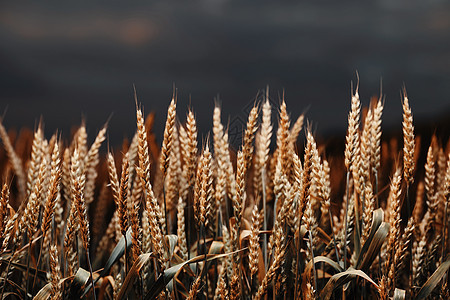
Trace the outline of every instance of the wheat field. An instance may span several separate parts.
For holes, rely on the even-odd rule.
[[[276,108],[270,103],[268,89],[261,102],[256,102],[250,112],[242,137],[242,144],[236,151],[230,146],[228,126],[222,122],[221,108],[217,104],[212,113],[212,131],[202,139],[198,134],[194,110],[189,109],[186,116],[177,116],[177,100],[175,96],[169,104],[161,147],[153,131],[154,114],[145,115],[136,98],[136,133],[119,150],[104,146],[108,124],[99,130],[94,142],[89,146],[86,125],[83,121],[70,141],[63,140],[58,132],[46,140],[41,122],[34,132],[23,130],[17,135],[0,123],[0,136],[4,146],[0,153],[1,196],[0,203],[1,299],[426,299],[449,299],[448,275],[448,200],[450,192],[450,147],[434,135],[428,148],[424,165],[418,165],[420,153],[420,137],[415,136],[413,117],[405,89],[402,97],[403,137],[384,140],[381,127],[384,99],[374,99],[362,107],[357,88],[352,94],[344,152],[337,155],[327,155],[325,143],[318,143],[304,115],[291,119],[284,98]]]

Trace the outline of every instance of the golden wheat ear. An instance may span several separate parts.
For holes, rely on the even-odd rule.
[[[161,148],[160,163],[160,167],[164,177],[166,176],[169,163],[169,159],[172,146],[173,134],[176,118],[176,103],[175,98],[172,98],[170,105],[169,105],[164,133],[163,142]]]
[[[15,151],[10,139],[2,122],[4,120],[0,120],[0,137],[4,145],[9,160],[17,177],[17,184],[19,192],[19,198],[23,201],[25,201],[26,191],[26,177],[22,161]]]
[[[94,194],[96,186],[96,179],[98,175],[97,172],[97,167],[99,163],[99,150],[102,144],[106,137],[107,125],[106,123],[98,133],[96,137],[87,154],[86,160],[86,169],[85,167],[86,177],[85,195],[86,203],[89,204],[94,201]]]
[[[7,227],[8,217],[11,217],[8,212],[9,210],[8,206],[9,204],[9,196],[10,194],[8,185],[5,183],[2,188],[0,199],[0,241],[2,241],[5,236],[9,235],[9,232],[6,232]]]
[[[414,179],[413,176],[415,168],[414,160],[415,148],[414,141],[415,143],[414,133],[413,118],[408,98],[406,93],[406,89],[404,89],[403,96],[403,124],[402,122],[403,130],[403,139],[404,143],[403,148],[403,174],[408,186],[411,185]]]

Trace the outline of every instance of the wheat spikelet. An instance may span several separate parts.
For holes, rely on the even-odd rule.
[[[4,237],[1,248],[1,252],[3,253],[7,248],[11,241],[12,241],[17,238],[16,237],[17,232],[16,228],[17,220],[20,220],[19,214],[17,211],[7,222],[3,232],[3,237]]]
[[[309,195],[307,200],[306,207],[304,214],[305,228],[311,237],[311,240],[313,240],[315,235],[315,228],[317,227],[317,223],[312,206],[312,202]],[[307,250],[309,260],[312,260],[313,256],[314,246],[314,241],[312,245],[309,239],[307,242],[308,248],[308,252]]]
[[[299,116],[294,124],[290,130],[289,134],[288,151],[289,153],[293,153],[295,144],[301,131],[303,128],[304,119],[304,115],[303,114]]]
[[[289,156],[288,158],[289,137],[289,133],[290,121],[289,116],[286,109],[286,104],[284,99],[280,107],[279,117],[279,121],[277,133],[277,140],[276,140],[278,155],[278,159],[281,160],[281,164],[284,171],[288,169]]]
[[[220,107],[216,105],[213,112],[213,137],[214,157],[214,161],[217,166],[217,171],[215,189],[215,195],[216,205],[220,206],[225,197],[226,193],[227,178],[226,167],[226,160],[225,155],[227,155],[226,145],[223,139],[223,126],[221,123],[220,116],[221,112]]]
[[[256,132],[258,128],[257,124],[258,116],[258,107],[254,106],[250,112],[248,119],[246,128],[243,141],[242,151],[244,155],[245,173],[246,174],[249,168],[252,161],[253,151],[254,151],[253,142],[255,136],[255,132]]]
[[[234,272],[229,281],[229,286],[230,290],[229,295],[229,299],[233,300],[237,300],[241,298],[241,294],[239,281],[240,279],[238,275],[237,274],[237,270],[234,270]]]
[[[419,284],[420,280],[421,280],[420,275],[421,272],[424,267],[426,250],[426,244],[427,244],[425,235],[424,237],[423,235],[418,244],[418,245],[412,248],[416,250],[415,251],[413,258],[413,270],[412,268],[413,274],[413,280],[415,284]]]
[[[61,172],[60,165],[59,150],[58,143],[55,142],[51,159],[51,171],[50,188],[44,210],[41,229],[43,235],[45,238],[45,235],[50,228],[50,224],[54,214],[55,209],[59,195],[60,187]]]
[[[186,131],[187,141],[184,145],[185,153],[184,157],[186,158],[185,161],[186,170],[188,181],[188,186],[193,186],[195,177],[195,171],[197,159],[197,130],[196,121],[193,112],[189,110],[186,123]]]
[[[105,138],[107,128],[106,124],[98,133],[94,141],[87,154],[86,161],[86,181],[85,192],[84,190],[86,202],[88,205],[94,201],[95,181],[97,177],[97,172],[96,168],[99,162],[99,149]]]
[[[211,210],[212,192],[212,169],[211,171],[212,157],[209,148],[208,141],[205,148],[202,153],[199,161],[196,180],[195,185],[195,192],[194,201],[195,211],[198,216],[197,216],[199,228],[201,224],[202,225],[206,226],[210,219]]]
[[[296,197],[296,189],[293,184],[292,186],[288,181],[287,179],[286,190],[286,195],[285,204],[282,205],[286,207],[286,209],[285,217],[288,227],[293,230],[297,227],[298,223],[297,217],[298,215],[298,210],[297,212],[298,206],[298,200]]]
[[[146,178],[140,166],[137,170],[142,183],[145,187],[146,207],[149,223],[150,234],[153,247],[158,257],[158,260],[160,264],[160,268],[164,269],[164,267],[166,260],[163,243],[163,238],[158,212],[160,209],[158,202],[154,194],[149,181],[145,179]]]
[[[129,212],[129,217],[131,224],[132,248],[133,258],[134,262],[139,256],[142,252],[142,230],[140,226],[139,219],[140,199],[142,195],[143,190],[142,189],[141,181],[139,180],[134,182],[132,191],[131,196],[128,200],[127,206],[130,207]]]
[[[72,185],[73,201],[76,208],[79,219],[80,234],[82,241],[84,250],[88,251],[89,247],[90,236],[88,218],[86,208],[86,203],[84,197],[85,179],[85,175],[81,167],[81,162],[82,160],[79,155],[77,147],[75,149],[72,158],[71,175],[72,173]]]
[[[70,202],[72,189],[71,188],[71,176],[70,171],[71,161],[71,153],[69,148],[66,148],[64,151],[62,163],[62,167],[61,182],[62,188],[63,204],[62,202],[63,210],[65,207],[66,209],[65,204]]]
[[[121,300],[118,297],[118,295],[121,289],[123,282],[122,276],[121,273],[119,273],[115,276],[114,281],[115,283],[113,293],[113,299],[116,300]]]
[[[444,196],[445,192],[445,177],[447,161],[446,162],[446,157],[442,148],[440,146],[437,156],[436,184],[436,213],[435,218],[436,222],[440,223],[444,223],[444,206],[446,201]]]
[[[73,275],[77,270],[76,252],[75,252],[73,247],[73,243],[76,237],[79,221],[76,205],[74,201],[72,201],[66,227],[63,246],[64,246],[64,254],[66,258],[67,263],[67,267],[66,274]]]
[[[166,123],[164,131],[164,135],[163,142],[161,148],[160,163],[160,167],[164,178],[166,175],[167,170],[169,163],[169,157],[171,150],[173,138],[172,134],[174,129],[176,116],[176,103],[175,98],[172,98],[171,102],[169,106],[167,116]]]
[[[26,207],[22,216],[21,222],[19,224],[18,235],[19,239],[16,243],[20,243],[22,234],[23,226],[25,226],[27,230],[28,236],[31,239],[37,229],[39,211],[40,211],[41,198],[43,193],[43,186],[46,169],[47,162],[45,156],[42,162],[39,167],[39,171],[33,189],[31,193]]]
[[[198,276],[194,281],[189,292],[189,294],[187,298],[185,299],[189,300],[192,300],[197,299],[197,295],[200,290],[201,280],[201,276]]]
[[[170,211],[175,207],[178,197],[178,191],[180,190],[181,172],[181,162],[180,145],[178,135],[178,131],[177,126],[174,126],[172,136],[172,150],[169,156],[169,164],[168,171],[166,179],[166,198],[167,210]]]
[[[436,195],[436,188],[435,184],[436,176],[435,174],[436,170],[435,166],[435,162],[434,147],[432,142],[428,149],[427,156],[427,160],[425,166],[425,186],[427,198],[426,202],[429,210],[433,213],[435,212],[437,202]]]
[[[448,201],[448,197],[450,194],[450,152],[448,155],[447,161],[447,165],[445,174],[444,185],[444,191],[443,195],[446,200],[447,201]]]
[[[233,250],[232,240],[229,231],[226,226],[223,226],[222,230],[224,246],[225,253],[231,253]],[[233,265],[232,256],[230,255],[225,258],[226,274],[226,275],[229,281],[230,280],[233,273]]]
[[[236,193],[233,198],[232,202],[234,214],[236,221],[237,228],[239,228],[242,215],[242,203],[244,195],[245,189],[245,154],[240,150],[237,155],[237,161],[236,184]]]
[[[181,197],[179,197],[177,208],[177,228],[178,244],[180,251],[180,256],[183,260],[187,260],[188,256],[187,242],[186,238],[185,225],[185,217],[184,215],[185,203]]]
[[[118,204],[119,199],[120,195],[119,188],[120,190],[120,185],[113,155],[110,153],[108,153],[107,161],[108,163],[108,168],[109,180],[113,196],[116,203]]]
[[[322,198],[321,215],[322,220],[324,220],[323,222],[328,219],[330,207],[331,205],[331,188],[330,167],[328,162],[325,158],[324,160],[320,170],[320,184],[321,188],[320,193],[320,197]]]
[[[372,145],[371,146],[371,156],[372,170],[375,174],[380,167],[381,157],[381,151],[380,147],[381,139],[381,119],[384,105],[380,99],[376,105],[373,109],[372,119],[371,132],[371,137],[370,141]]]
[[[73,149],[77,148],[79,156],[81,159],[79,163],[82,172],[85,172],[85,169],[86,165],[85,160],[87,156],[88,149],[87,144],[87,134],[85,121],[83,118],[81,125],[76,133],[75,137],[77,137],[73,139],[74,144],[73,145]]]
[[[364,224],[363,231],[361,238],[361,243],[363,246],[369,235],[371,227],[373,212],[375,208],[375,197],[374,199],[372,184],[369,182],[367,182],[364,189],[364,201],[363,220]]]
[[[408,256],[412,255],[411,254],[409,250],[411,244],[414,231],[415,230],[414,219],[413,217],[410,217],[408,221],[407,226],[405,227],[403,235],[402,234],[399,250],[400,248],[400,255],[398,259],[397,260],[397,264],[395,268],[396,278],[399,278],[400,274],[402,273],[404,269],[407,265]]]
[[[226,284],[226,266],[225,262],[223,262],[218,275],[218,281],[214,296],[214,300],[225,300],[229,298],[229,296]]]
[[[264,295],[265,294],[270,282],[274,277],[277,271],[281,265],[284,260],[284,255],[285,253],[284,248],[277,248],[279,247],[275,248],[276,252],[274,256],[274,259],[268,270],[265,275],[263,281],[262,281],[258,290],[254,298],[256,300],[261,300]]]
[[[0,137],[2,140],[8,156],[9,161],[10,161],[15,173],[17,177],[17,184],[19,192],[19,198],[24,200],[26,193],[26,176],[23,167],[22,161],[15,151],[12,145],[9,137],[0,119]]]
[[[36,180],[37,180],[40,167],[43,157],[43,152],[42,145],[44,140],[41,126],[40,122],[38,128],[34,135],[31,153],[31,158],[29,164],[27,175],[27,196],[30,195],[34,187]]]
[[[292,198],[293,194],[289,192],[291,192],[291,186],[287,179],[287,176],[283,172],[281,164],[282,164],[281,160],[278,160],[276,169],[275,173],[274,184],[274,193],[277,200],[274,207],[274,211],[276,215],[272,233],[269,238],[268,253],[272,251],[275,240],[275,235],[277,232],[277,228],[286,224],[287,213],[289,209],[292,202]],[[281,202],[281,206],[279,211],[277,207]]]
[[[358,86],[355,92],[352,96],[351,103],[351,110],[348,116],[348,128],[346,138],[345,155],[345,159],[344,163],[347,171],[351,171],[353,162],[356,158],[355,155],[359,142],[359,137],[358,130],[359,126],[360,110],[360,101],[358,91]]]
[[[51,298],[49,299],[54,300],[61,299],[62,295],[61,294],[62,290],[61,292],[60,278],[61,280],[60,268],[58,260],[58,251],[56,245],[52,245],[50,248],[50,266],[51,274],[50,272],[51,278]]]
[[[129,225],[127,210],[128,191],[129,167],[128,156],[128,152],[124,154],[122,165],[122,172],[120,184],[119,189],[119,197],[117,202],[117,206],[120,228],[121,232],[124,237]]]
[[[396,170],[392,180],[390,188],[389,201],[389,213],[390,211],[389,220],[390,226],[388,242],[387,249],[387,255],[386,266],[388,269],[388,290],[391,290],[395,285],[395,268],[399,259],[398,255],[395,255],[397,250],[399,249],[400,229],[400,222],[401,198],[400,200],[401,192],[401,183],[402,175],[401,168],[398,167]]]
[[[325,182],[324,182],[322,177],[323,173],[323,166],[320,157],[318,153],[316,142],[313,140],[311,142],[312,160],[311,177],[310,194],[312,208],[315,212],[320,206],[321,200],[324,200],[326,196],[325,191],[326,187],[324,186]],[[313,139],[312,134],[307,137]]]
[[[267,98],[263,105],[262,110],[262,121],[257,140],[255,144],[256,149],[255,162],[255,173],[254,178],[255,196],[261,190],[263,186],[262,182],[266,180],[267,176],[266,172],[267,164],[269,157],[270,145],[272,134],[271,111],[271,107],[270,103]],[[265,176],[262,175],[264,171]]]
[[[403,172],[405,180],[409,186],[414,180],[413,176],[415,167],[414,158],[415,151],[414,138],[414,132],[413,119],[407,95],[406,96],[406,91],[404,88],[403,103],[403,136],[404,140],[403,153]]]
[[[372,136],[373,114],[370,108],[366,117],[364,123],[363,131],[361,135],[360,148],[360,155],[359,162],[360,166],[358,169],[358,174],[360,182],[359,183],[361,189],[364,189],[364,185],[370,180],[370,174],[371,156],[374,151],[370,148],[375,145],[371,142]]]
[[[301,188],[299,198],[299,220],[301,220],[303,216],[303,213],[306,207],[306,202],[310,192],[311,180],[311,174],[313,166],[312,161],[313,152],[316,147],[314,139],[310,130],[307,130],[307,143],[305,148],[303,168],[302,176],[301,181]]]
[[[230,200],[236,196],[236,182],[233,167],[231,162],[228,141],[228,132],[223,130],[223,126],[221,123],[220,116],[221,112],[220,107],[216,106],[213,115],[213,135],[215,158],[218,167],[217,170],[217,180],[215,192],[216,200],[218,206],[224,198],[226,194]]]
[[[258,208],[255,204],[252,213],[252,224],[250,237],[249,244],[249,266],[251,278],[253,278],[258,271],[259,255],[259,234],[260,222],[261,218],[258,212]]]
[[[293,219],[294,224],[293,227],[295,233],[298,229],[299,224],[298,215],[298,211],[300,208],[300,196],[301,192],[303,189],[303,184],[302,180],[303,174],[303,168],[300,159],[297,154],[293,154],[293,172],[294,178],[292,186],[293,190],[292,195],[293,193],[294,201],[294,206],[297,208],[293,211],[294,217],[294,221]]]
[[[139,166],[137,169],[137,173],[141,181],[145,191],[146,207],[149,223],[149,229],[153,246],[158,258],[160,270],[164,270],[165,266],[165,256],[163,244],[163,238],[161,228],[159,222],[158,212],[160,211],[160,206],[153,192],[152,186],[150,182],[150,166],[146,131],[145,130],[141,109],[137,109],[137,122],[139,142],[138,150],[139,162]],[[145,227],[144,229],[144,237],[145,235]],[[144,251],[146,250],[144,245]]]
[[[193,204],[194,217],[196,224],[199,229],[201,223],[200,218],[200,197],[202,185],[202,169],[203,153],[201,153],[197,167],[194,189]]]
[[[425,202],[424,195],[425,197],[425,185],[424,181],[420,181],[417,185],[416,196],[416,203],[413,212],[414,220],[417,225],[422,219],[423,214],[425,210],[424,206]]]
[[[138,134],[136,131],[132,139],[131,143],[127,152],[128,152],[129,162],[129,170],[130,178],[132,178],[135,173],[135,167],[138,163],[136,161],[138,158],[138,145],[139,141],[138,138]],[[131,191],[131,186],[133,182],[131,179],[129,182],[129,187]]]
[[[183,125],[179,125],[179,138],[181,151],[182,163],[182,167],[180,177],[180,191],[179,193],[184,200],[188,195],[189,189],[190,187],[188,182],[189,178],[189,174],[187,166],[187,162],[189,154],[186,146],[188,143],[187,139],[188,140],[186,131]]]
[[[236,188],[237,190],[236,183],[236,178],[232,163],[231,164],[230,153],[228,143],[228,131],[225,131],[223,137],[222,136],[223,142],[225,146],[224,151],[226,155],[224,156],[225,162],[225,169],[227,181],[227,195],[229,199],[233,199],[237,193]]]
[[[388,283],[387,284],[388,279],[387,279],[386,275],[382,275],[382,278],[381,278],[378,290],[379,294],[381,300],[387,300],[389,296],[389,292]]]
[[[9,199],[9,189],[7,184],[5,183],[2,188],[0,199],[0,241],[2,241],[6,233],[5,230],[7,228],[7,224]]]

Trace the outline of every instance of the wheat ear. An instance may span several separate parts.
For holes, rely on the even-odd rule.
[[[61,278],[60,267],[58,259],[58,253],[57,246],[53,244],[50,248],[50,266],[51,274],[50,272],[51,278],[51,298],[49,299],[54,300],[61,299],[62,295],[61,296],[62,293],[60,281]]]
[[[201,276],[197,276],[197,277],[194,281],[189,292],[189,294],[187,298],[185,299],[189,300],[192,300],[197,299],[197,295],[200,290],[201,280]]]
[[[27,173],[27,197],[31,194],[33,188],[38,177],[39,170],[43,157],[43,152],[42,145],[44,140],[41,126],[40,122],[38,128],[34,134],[33,142],[32,147],[31,154],[31,158],[29,162],[29,167]]]
[[[26,194],[26,178],[25,173],[23,167],[22,161],[15,151],[12,145],[9,137],[0,119],[0,137],[2,140],[6,150],[8,157],[9,161],[10,161],[15,173],[17,177],[17,183],[19,194],[20,199],[24,199]]]
[[[253,142],[255,135],[256,132],[258,128],[257,124],[258,116],[258,107],[254,106],[250,112],[247,122],[247,124],[244,136],[243,141],[242,151],[244,155],[245,170],[247,171],[249,168],[252,161],[253,152],[254,152]]]
[[[257,205],[254,205],[252,212],[252,224],[250,237],[249,244],[249,261],[250,277],[253,278],[258,271],[259,255],[259,251],[260,247],[259,244],[259,240],[260,220],[261,220]]]
[[[288,165],[289,159],[288,155],[289,137],[289,133],[290,121],[289,116],[287,112],[286,105],[284,99],[280,107],[279,118],[277,133],[277,137],[276,141],[278,154],[278,159],[281,160],[281,165],[283,170],[288,170]]]
[[[358,128],[359,130],[360,107],[360,102],[358,90],[358,85],[354,94],[352,94],[351,105],[351,110],[348,116],[348,128],[346,138],[346,142],[344,156],[344,163],[347,171],[346,190],[347,198],[345,214],[344,229],[344,237],[345,241],[344,245],[344,252],[343,256],[344,268],[346,268],[347,264],[347,250],[346,241],[348,234],[348,220],[349,204],[350,200],[349,191],[349,174],[351,173],[355,174],[354,169],[355,168],[354,163],[355,159],[357,159],[356,154],[359,149],[359,135]]]
[[[185,217],[184,215],[185,203],[181,197],[179,197],[177,208],[177,228],[178,244],[180,251],[180,256],[183,260],[187,260],[188,258],[188,253],[186,236],[185,225]]]
[[[401,169],[399,166],[396,170],[392,180],[390,188],[389,203],[389,213],[390,211],[389,220],[390,226],[388,242],[387,249],[387,254],[386,266],[388,269],[388,285],[387,285],[389,292],[395,285],[395,268],[397,264],[399,258],[396,254],[397,249],[399,249],[400,229],[400,224],[401,220],[400,216],[401,204],[400,206],[401,200],[400,198],[401,194],[401,186],[402,174]]]
[[[50,225],[55,211],[56,203],[58,199],[60,188],[61,171],[60,166],[59,150],[58,143],[55,143],[54,146],[51,159],[51,171],[50,188],[45,206],[43,215],[42,222],[41,230],[44,237],[45,238],[47,232],[50,228]]]
[[[257,300],[261,300],[264,295],[265,294],[270,282],[271,282],[275,275],[277,271],[280,267],[283,261],[284,261],[284,257],[285,251],[283,247],[276,247],[275,250],[274,259],[271,265],[265,275],[256,294],[254,299]],[[281,231],[278,235],[282,234],[282,230],[280,226],[278,231]]]
[[[175,98],[172,98],[171,102],[169,106],[167,116],[166,123],[164,131],[164,135],[163,142],[161,148],[160,163],[160,167],[165,178],[167,170],[169,163],[169,157],[172,145],[172,140],[173,136],[172,135],[175,124],[176,114],[176,103]]]
[[[381,151],[380,147],[382,130],[381,132],[381,119],[384,106],[383,101],[379,100],[376,105],[373,109],[372,121],[371,130],[372,131],[371,136],[371,157],[372,169],[375,174],[380,167],[381,155]]]
[[[142,254],[142,228],[140,227],[139,216],[140,202],[143,190],[142,189],[142,185],[139,179],[134,182],[131,194],[131,196],[128,201],[128,207],[131,207],[129,214],[131,225],[132,233],[131,231],[132,241],[132,247],[133,261],[137,260],[140,254]]]
[[[98,175],[96,169],[99,162],[99,150],[105,138],[107,127],[106,123],[105,125],[98,133],[94,141],[87,154],[86,161],[86,180],[85,195],[86,203],[89,204],[94,201],[95,181]]]
[[[165,184],[166,188],[166,195],[167,211],[171,211],[176,205],[178,197],[178,192],[180,191],[181,173],[181,158],[179,138],[177,126],[174,126],[172,136],[172,150],[169,155],[169,165]]]
[[[433,214],[436,208],[436,187],[435,182],[436,178],[435,157],[434,151],[435,152],[433,143],[431,143],[428,149],[427,156],[427,160],[425,166],[425,186],[427,198],[426,202],[429,209],[432,214]]]
[[[414,138],[414,133],[413,118],[407,95],[406,94],[406,90],[404,90],[403,101],[403,137],[404,144],[403,147],[403,172],[405,180],[408,185],[411,185],[414,179],[413,177],[415,166],[414,155],[415,151]]]
[[[145,128],[141,110],[137,108],[137,122],[139,141],[138,151],[139,161],[139,167],[136,169],[145,191],[146,209],[147,210],[152,243],[158,258],[159,266],[160,271],[165,269],[165,263],[166,261],[163,243],[163,237],[158,219],[158,211],[160,211],[160,206],[153,192],[152,186],[150,182],[150,166],[146,131]]]

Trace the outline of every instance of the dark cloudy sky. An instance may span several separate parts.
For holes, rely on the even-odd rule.
[[[114,145],[125,136],[131,137],[135,124],[134,104],[132,84],[136,85],[139,98],[147,112],[154,110],[157,114],[157,132],[162,133],[162,127],[174,82],[179,92],[179,116],[184,119],[186,108],[191,102],[204,133],[210,127],[214,98],[219,94],[225,115],[231,119],[245,117],[243,109],[251,103],[259,91],[269,84],[274,104],[278,103],[279,96],[284,88],[289,111],[295,118],[308,106],[307,116],[320,133],[345,132],[347,114],[350,104],[350,81],[355,79],[355,69],[361,74],[360,94],[365,105],[372,95],[378,94],[381,77],[386,98],[385,126],[401,126],[400,89],[405,82],[416,119],[434,118],[450,111],[450,5],[448,1],[387,0],[363,1],[244,1],[207,0],[201,1],[78,1],[70,3],[63,1],[33,1],[25,4],[13,2],[0,4],[0,112],[9,106],[4,122],[7,127],[32,127],[42,114],[48,136],[57,128],[68,132],[71,124],[79,124],[82,116],[86,117],[90,135],[94,135],[111,113],[110,138]]]

